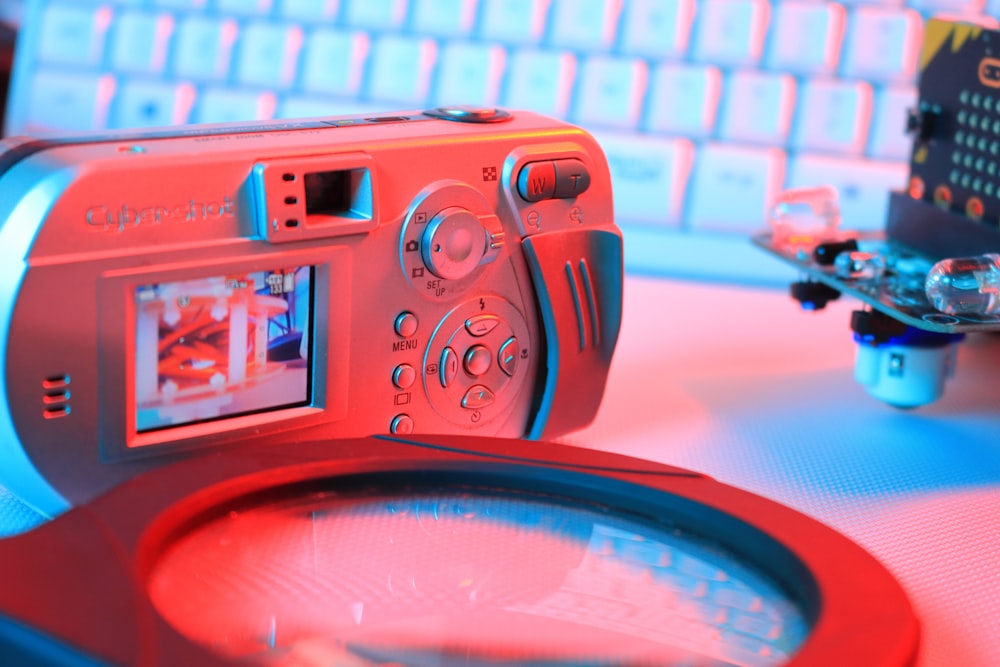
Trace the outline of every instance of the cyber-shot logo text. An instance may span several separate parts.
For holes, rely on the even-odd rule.
[[[125,204],[115,207],[100,205],[86,209],[85,220],[87,225],[96,229],[123,232],[127,229],[150,225],[158,225],[167,223],[208,222],[233,218],[236,214],[236,205],[231,197],[227,196],[220,201],[203,202],[192,199],[185,203],[171,206],[156,205],[152,206],[135,207]]]

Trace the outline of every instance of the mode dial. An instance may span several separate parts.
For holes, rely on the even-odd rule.
[[[468,210],[460,207],[449,207],[436,214],[428,224],[423,233],[421,248],[422,259],[427,268],[437,277],[450,280],[461,279],[471,274],[478,266],[487,252],[489,240],[489,235],[479,218]]]

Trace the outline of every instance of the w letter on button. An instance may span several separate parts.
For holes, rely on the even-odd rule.
[[[517,185],[520,196],[527,201],[534,202],[551,198],[555,192],[556,178],[555,167],[552,161],[543,161],[526,164],[519,172]]]

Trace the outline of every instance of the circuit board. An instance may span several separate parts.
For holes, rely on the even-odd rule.
[[[845,295],[853,297],[878,310],[919,329],[948,334],[1000,331],[1000,316],[949,315],[938,311],[929,302],[924,291],[925,280],[934,260],[888,238],[880,231],[854,235],[860,251],[878,254],[886,260],[886,268],[883,274],[874,278],[848,278],[837,275],[835,267],[822,265],[815,261],[813,254],[816,244],[797,244],[775,243],[770,234],[761,234],[752,238],[755,244],[799,269],[806,279],[824,284]]]
[[[911,196],[994,226],[1000,223],[1000,32],[973,25],[933,19],[927,22],[920,59],[920,80],[918,88],[918,105],[911,113],[908,124],[914,139],[911,155],[909,189]]]
[[[799,269],[807,278],[854,297],[908,325],[941,333],[963,333],[1000,330],[1000,315],[949,315],[936,310],[925,295],[924,286],[928,271],[940,259],[1000,253],[1000,32],[970,24],[931,18],[926,25],[921,53],[918,98],[906,119],[912,146],[906,191],[887,193],[889,204],[884,232],[862,233],[844,229],[813,240],[807,234],[791,238],[766,233],[755,236],[754,243]],[[878,255],[885,269],[874,276],[844,276],[831,263],[817,261],[816,249],[820,244],[855,239],[861,252]]]

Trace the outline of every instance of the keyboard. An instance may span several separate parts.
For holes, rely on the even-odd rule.
[[[933,15],[960,18],[995,27],[1000,0],[847,0],[840,2],[738,0],[27,0],[23,10],[7,109],[6,134],[351,114],[465,103],[526,108],[574,122],[595,133],[611,164],[617,220],[625,235],[627,271],[742,284],[781,284],[796,278],[791,269],[752,247],[748,235],[765,227],[769,205],[784,188],[828,183],[838,188],[844,227],[876,230],[884,225],[888,191],[905,185],[910,142],[905,133],[906,108],[913,104],[924,21]]]

